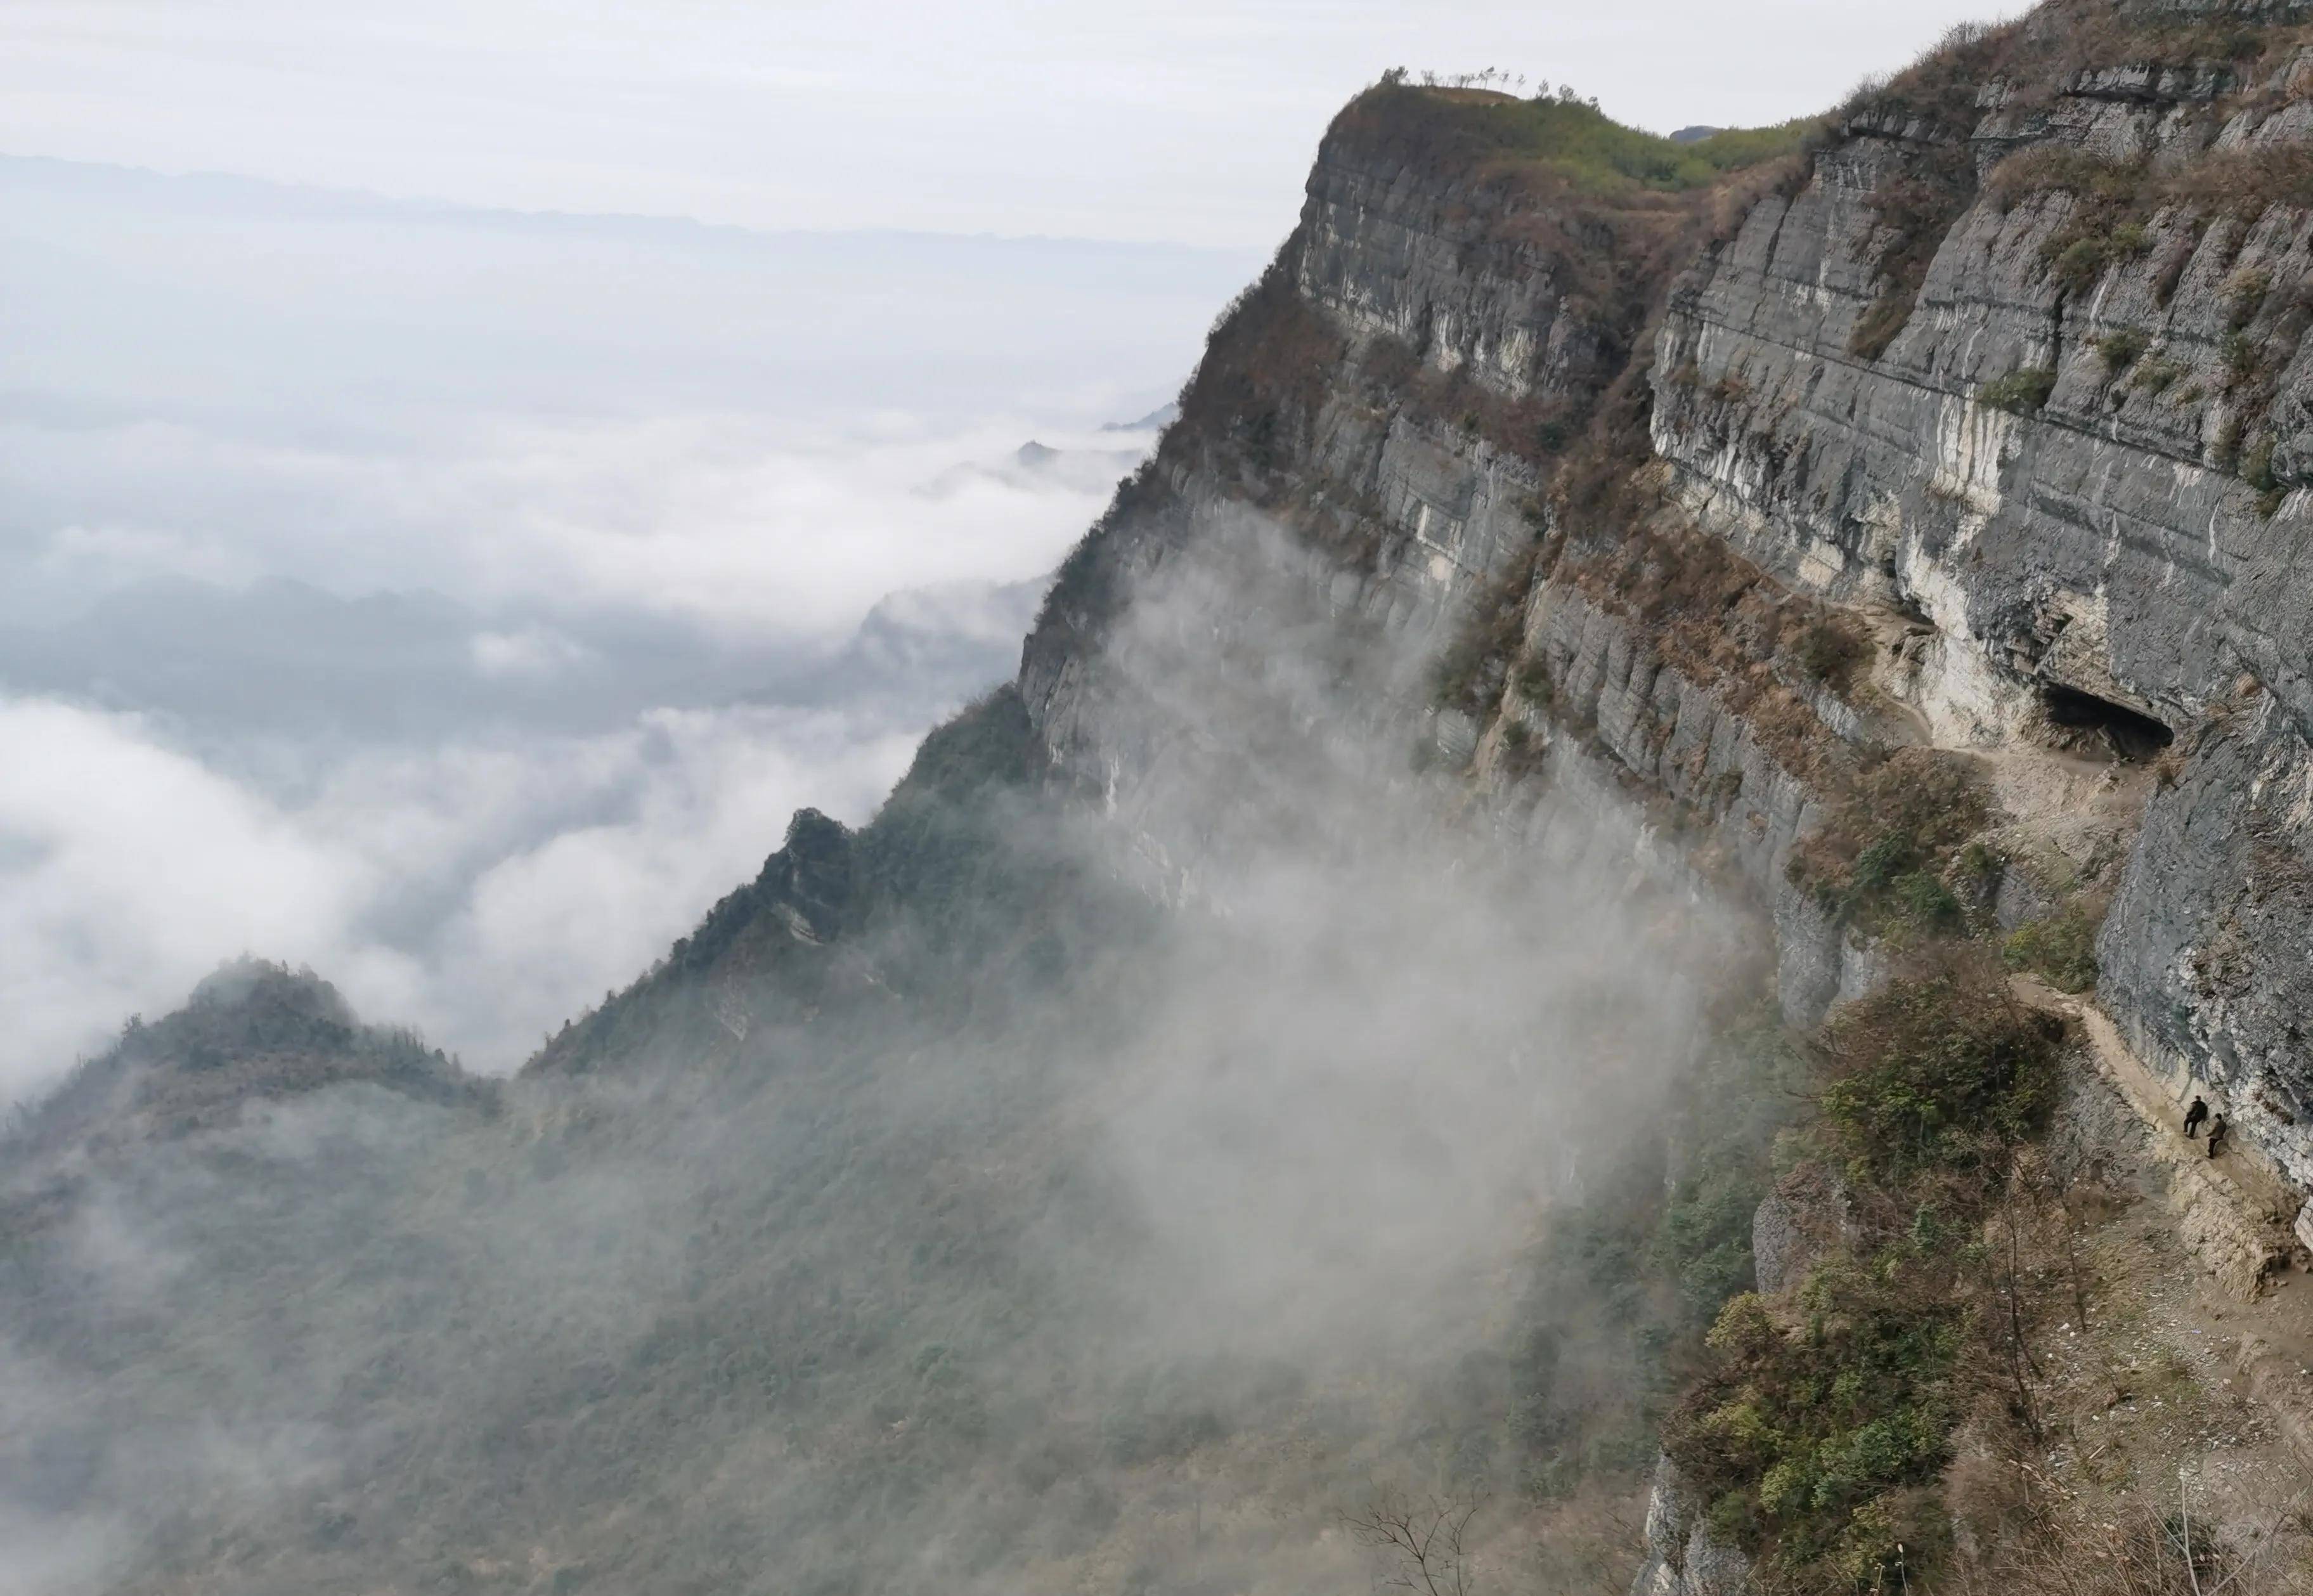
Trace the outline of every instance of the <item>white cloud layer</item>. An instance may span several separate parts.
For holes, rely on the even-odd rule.
[[[810,804],[857,821],[906,766],[915,726],[863,727],[844,712],[758,708],[653,711],[605,736],[356,752],[327,770],[309,795],[286,802],[202,763],[142,718],[30,698],[0,699],[0,1096],[36,1087],[134,1010],[158,1014],[222,960],[243,951],[312,965],[334,977],[367,1015],[418,1027],[483,1068],[510,1068],[545,1031],[641,971],[717,897],[754,874],[796,807]]]
[[[1085,526],[1116,471],[1084,481],[1023,481],[987,471],[954,472],[958,461],[1003,460],[1030,435],[1033,422],[999,418],[937,431],[899,414],[819,429],[762,415],[721,413],[625,418],[467,418],[449,437],[364,446],[351,441],[293,445],[173,422],[76,428],[0,421],[0,479],[32,498],[73,507],[74,521],[0,533],[0,561],[15,541],[22,576],[0,615],[66,611],[119,586],[157,576],[242,582],[261,574],[293,577],[340,593],[427,589],[474,605],[637,610],[826,644],[841,639],[886,592],[965,580],[1020,581],[1047,571]],[[490,669],[513,662],[503,639],[476,655]]]
[[[999,452],[1019,428],[800,440],[767,420],[672,419],[478,428],[456,452],[385,457],[238,450],[208,437],[156,454],[147,428],[24,437],[0,454],[0,480],[36,478],[70,498],[117,485],[139,530],[93,544],[71,526],[26,552],[57,605],[154,578],[247,571],[456,595],[439,599],[347,602],[312,589],[128,588],[152,599],[88,639],[21,626],[20,685],[0,707],[0,1098],[35,1089],[133,1010],[163,1011],[219,961],[245,952],[310,964],[339,981],[365,1015],[414,1026],[482,1068],[510,1068],[547,1031],[638,974],[720,895],[752,875],[798,806],[862,820],[896,778],[929,719],[1007,674],[1039,578],[1096,514],[1107,489],[972,470],[929,491],[945,465]],[[374,525],[374,535],[319,536],[286,504],[300,493]],[[21,676],[39,666],[51,690],[31,697]],[[876,606],[849,653],[830,654]]]
[[[13,351],[0,401],[0,1100],[39,1089],[135,1011],[164,1011],[219,962],[244,953],[312,964],[378,1022],[410,1024],[486,1070],[516,1065],[543,1033],[635,977],[721,895],[753,875],[798,806],[864,819],[932,721],[1010,672],[1042,579],[1151,439],[1104,429],[1174,391],[1238,267],[1191,253],[897,237],[766,241],[691,229],[412,212],[375,201],[0,161],[0,341]]]

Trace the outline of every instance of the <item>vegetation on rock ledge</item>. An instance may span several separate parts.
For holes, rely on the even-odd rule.
[[[1821,119],[1803,119],[1771,128],[1724,131],[1684,144],[1616,122],[1588,101],[1560,95],[1524,99],[1484,90],[1444,89],[1411,85],[1394,75],[1351,103],[1342,120],[1389,128],[1393,139],[1426,154],[1431,169],[1481,172],[1496,164],[1538,168],[1563,176],[1581,191],[1607,196],[1639,192],[1679,193],[1710,187],[1728,175],[1800,154],[1825,128]]]
[[[1816,1121],[1799,1144],[1839,1166],[1849,1239],[1815,1266],[1793,1299],[1778,1304],[1747,1294],[1730,1301],[1709,1335],[1710,1367],[1665,1427],[1665,1447],[1707,1500],[1712,1532],[1752,1553],[1777,1588],[1822,1592],[1891,1588],[1924,1572],[1950,1538],[1934,1485],[1951,1456],[1951,1432],[1989,1394],[2020,1327],[1997,1310],[2008,1282],[1983,1227],[2010,1181],[2015,1149],[2044,1128],[2053,1107],[2061,1025],[2009,1001],[1996,974],[1958,958],[1851,1005],[1830,1029]],[[2029,1408],[2019,1377],[2015,1403]]]

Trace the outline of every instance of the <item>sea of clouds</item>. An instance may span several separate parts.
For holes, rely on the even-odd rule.
[[[134,1012],[166,1010],[217,962],[244,953],[312,965],[376,1020],[413,1025],[479,1069],[511,1069],[543,1033],[631,977],[773,850],[796,807],[864,819],[932,723],[1009,673],[1045,576],[1156,437],[1145,420],[1179,384],[1215,311],[1255,263],[1216,251],[904,234],[753,234],[679,223],[506,215],[45,162],[0,161],[0,336],[13,351],[0,394],[0,1098],[37,1091]]]

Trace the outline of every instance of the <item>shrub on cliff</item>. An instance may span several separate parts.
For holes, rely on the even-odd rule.
[[[1847,1251],[1817,1265],[1795,1300],[1775,1305],[1747,1292],[1727,1302],[1706,1339],[1706,1371],[1663,1425],[1664,1447],[1707,1503],[1712,1533],[1755,1556],[1767,1588],[1799,1592],[1894,1588],[1933,1559],[1948,1530],[1932,1487],[1951,1456],[1950,1436],[1969,1400],[1969,1347],[1992,1345],[1997,1333],[1981,1304],[1998,1299],[1997,1264],[1975,1231],[2006,1185],[2010,1150],[2043,1127],[2054,1105],[2058,1026],[2009,1001],[2000,973],[1983,960],[1957,959],[1927,974],[1897,982],[1846,1009],[1828,1031],[1814,1137],[1845,1160],[1854,1217]]]
[[[1966,845],[1986,824],[1986,805],[1976,773],[1966,760],[1931,749],[1902,750],[1859,776],[1835,806],[1829,824],[1805,843],[1789,866],[1792,881],[1810,886],[1823,908],[1880,935],[1909,941],[1962,930],[1966,920],[1962,904],[1945,884],[1962,865]]]
[[[2095,948],[2098,921],[2076,904],[2056,914],[2026,923],[2007,938],[2002,946],[2002,957],[2009,968],[2039,974],[2060,991],[2077,993],[2095,986],[2099,972]]]
[[[2036,414],[2045,403],[2055,387],[2056,373],[2046,367],[2024,367],[1983,384],[1976,392],[1977,401],[1986,407],[2021,415]]]
[[[1941,1472],[1957,1414],[1951,1380],[1966,1340],[1963,1315],[1933,1282],[1898,1269],[1886,1280],[1877,1271],[1824,1272],[1802,1301],[1803,1321],[1786,1327],[1755,1295],[1730,1301],[1709,1336],[1715,1368],[1665,1424],[1665,1448],[1707,1501],[1711,1532],[1756,1556],[1775,1589],[1872,1588],[1875,1575],[1895,1567],[1904,1544],[1919,1548],[1939,1537],[1932,1505],[1913,1494]]]
[[[1869,656],[1869,642],[1826,616],[1819,616],[1808,623],[1799,635],[1795,657],[1809,679],[1845,691]]]
[[[1895,1187],[1914,1175],[1939,1169],[1990,1171],[2004,1151],[2042,1128],[2055,1101],[2056,1022],[2014,1002],[1994,974],[1957,964],[1923,979],[1897,981],[1843,1010],[1826,1035],[1829,1063],[1820,1100],[1825,1132],[1856,1174],[1881,1187]]]
[[[2098,339],[2096,347],[2109,373],[2118,375],[2135,365],[2150,345],[2148,336],[2137,329],[2124,329]]]

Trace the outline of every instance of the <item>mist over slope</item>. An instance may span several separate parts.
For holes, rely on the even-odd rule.
[[[1143,692],[1142,736],[1187,747],[1265,749],[1259,770],[1193,764],[1148,789],[1129,827],[1051,785],[1017,692],[1007,687],[934,736],[875,822],[855,834],[814,814],[646,981],[557,1038],[518,1081],[418,1090],[311,979],[259,969],[212,983],[185,1014],[134,1033],[27,1121],[10,1151],[11,1538],[34,1548],[46,1589],[379,1588],[918,1591],[1053,1589],[1127,1578],[1148,1589],[1328,1590],[1361,1569],[1332,1519],[1381,1477],[1508,1477],[1526,1447],[1484,1395],[1533,1379],[1531,1336],[1499,1320],[1538,1215],[1596,1174],[1697,1045],[1697,992],[1676,970],[1706,950],[1711,925],[1561,857],[1547,870],[1441,824],[1438,783],[1407,774],[1408,725],[1372,714],[1380,683],[1419,679],[1420,639],[1342,638],[1318,570],[1252,528],[1221,569],[1187,561],[1147,586],[1106,666]],[[1214,635],[1214,585],[1267,593],[1260,627]],[[174,1111],[211,1084],[240,1115]]]

